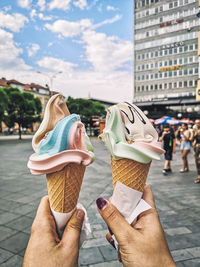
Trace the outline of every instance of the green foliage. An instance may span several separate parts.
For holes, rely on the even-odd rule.
[[[0,125],[2,120],[3,122],[4,112],[6,111],[8,104],[8,97],[5,91],[4,92],[4,88],[0,88]]]
[[[8,104],[6,111],[6,115],[4,116],[4,120],[6,124],[9,128],[14,126],[15,123],[18,123],[19,127],[19,135],[21,139],[21,127],[30,128],[32,128],[32,123],[38,121],[40,121],[40,115],[42,108],[42,106],[39,98],[35,98],[33,94],[26,92],[21,92],[19,89],[15,88],[3,88],[6,93],[9,99]]]
[[[106,113],[105,107],[104,105],[97,101],[93,101],[89,99],[77,98],[75,99],[71,97],[68,97],[68,99],[66,103],[70,112],[71,113],[75,113],[80,115],[81,119],[82,122],[86,124],[92,124],[92,116],[95,115],[100,117],[104,117]]]

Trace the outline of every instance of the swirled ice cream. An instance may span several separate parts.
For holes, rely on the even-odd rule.
[[[134,160],[141,163],[149,163],[153,159],[160,160],[160,154],[164,153],[164,151],[161,147],[161,143],[158,140],[158,135],[156,131],[149,120],[141,110],[136,106],[132,104],[126,103],[122,103],[109,107],[107,111],[106,125],[102,135],[100,136],[104,142],[114,160],[116,160],[124,158]]]
[[[38,175],[42,174],[46,174],[61,170],[65,166],[70,163],[82,164],[86,166],[90,164],[94,159],[93,148],[89,139],[86,133],[84,125],[81,121],[79,115],[74,114],[70,114],[64,101],[63,97],[60,95],[54,95],[50,100],[47,105],[44,116],[44,118],[38,130],[34,136],[32,141],[32,145],[35,152],[29,159],[28,166],[32,174]]]

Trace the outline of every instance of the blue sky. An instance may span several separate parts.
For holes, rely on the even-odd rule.
[[[133,39],[133,0],[17,0],[0,0],[0,70],[1,76],[10,79],[16,79],[22,82],[30,83],[33,82],[43,85],[48,84],[52,86],[52,89],[63,93],[66,97],[69,95],[73,97],[87,97],[89,96],[103,100],[116,101],[132,100],[132,61]],[[51,85],[51,79],[54,75],[53,82]]]

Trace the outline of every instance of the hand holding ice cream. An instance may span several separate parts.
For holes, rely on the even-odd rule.
[[[90,164],[94,159],[93,148],[87,135],[83,124],[80,119],[79,115],[74,114],[70,114],[62,96],[63,95],[57,94],[50,99],[47,105],[42,123],[33,138],[32,145],[35,152],[29,159],[28,166],[32,174],[37,175],[46,174],[50,206],[56,220],[58,230],[61,234],[64,227],[76,208],[82,182],[86,166]]]

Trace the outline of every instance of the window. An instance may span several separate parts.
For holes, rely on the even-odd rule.
[[[193,45],[190,45],[189,47],[190,51],[193,51]]]
[[[169,77],[172,77],[172,71],[169,71]]]
[[[172,60],[169,60],[169,65],[172,66]]]
[[[149,75],[147,73],[146,78],[147,81],[149,79]]]
[[[151,63],[151,69],[153,69],[153,63]]]
[[[162,72],[159,73],[159,78],[162,78]]]
[[[164,66],[167,66],[168,62],[167,64],[167,61],[165,61]]]
[[[142,79],[143,81],[145,76],[143,75],[142,75]]]
[[[146,65],[146,69],[148,70],[149,69],[149,65],[147,63]]]
[[[169,89],[172,89],[172,83],[169,83]]]
[[[158,63],[156,61],[155,63],[155,68],[159,67],[158,66]]]
[[[153,90],[153,85],[151,85],[151,90]]]
[[[177,74],[177,71],[174,71],[174,75],[176,78]]]
[[[189,69],[189,74],[192,75],[193,73],[193,69],[191,69],[193,68]]]
[[[182,53],[183,52],[183,48],[181,47],[179,47],[179,53]]]
[[[163,6],[160,6],[160,12],[163,12]]]
[[[184,69],[184,75],[187,75],[188,74],[188,70],[186,69]]]
[[[159,64],[160,67],[162,67],[162,60]]]
[[[193,81],[191,79],[189,82],[189,86],[193,86]]]
[[[167,89],[167,83],[164,84],[164,89]]]
[[[182,58],[179,59],[179,64],[182,64]]]
[[[145,65],[142,65],[142,69],[143,71],[145,67],[143,66]]]
[[[184,52],[188,51],[188,46],[184,46]]]
[[[146,37],[149,37],[149,32],[146,32]]]
[[[177,83],[175,82],[174,84],[174,88],[177,88]]]
[[[176,2],[178,1],[174,2],[174,7],[177,7],[178,6],[178,2]]]
[[[161,50],[159,54],[161,57],[163,55],[163,51]]]
[[[155,85],[155,90],[159,89],[158,88],[158,85],[156,83]]]
[[[183,0],[179,0],[179,4],[180,6],[183,5]]]
[[[188,0],[184,0],[184,4],[188,4]]]
[[[174,60],[174,65],[177,65],[177,59]]]
[[[140,71],[140,64],[138,67],[138,71]]]
[[[194,62],[193,61],[193,57],[190,57],[189,60],[190,63]]]
[[[151,79],[153,79],[153,74],[151,74]]]
[[[195,44],[195,50],[199,49],[198,48],[198,44]]]
[[[137,80],[140,81],[140,76],[139,77],[138,75]]]
[[[155,57],[159,56],[158,55],[158,51],[155,52]]]
[[[174,54],[177,54],[177,48],[174,48]]]
[[[187,64],[188,62],[188,58],[186,58],[188,57],[184,58],[184,64]]]
[[[143,53],[142,55],[142,59],[145,59],[145,55]]]
[[[168,50],[166,49],[164,52],[165,56],[166,55],[168,54]]]
[[[157,80],[158,76],[158,73],[155,73],[155,77]]]
[[[163,21],[163,18],[161,16],[160,18],[160,23],[164,22]]]
[[[159,87],[160,90],[162,90],[162,84],[160,84]]]
[[[151,53],[151,58],[155,57],[154,56],[154,53],[152,51]]]
[[[187,81],[184,81],[184,87],[187,87]]]
[[[159,13],[158,12],[158,8],[155,8],[155,14]]]
[[[139,93],[140,89],[140,86],[138,86],[137,90]]]
[[[146,57],[148,60],[149,56],[149,53],[146,53]]]
[[[149,88],[147,84],[146,89],[147,92]]]
[[[172,54],[172,48],[169,49],[169,54]]]
[[[179,70],[179,76],[182,76],[183,73],[182,70]]]
[[[179,86],[181,89],[182,85],[182,81],[179,82]]]
[[[169,9],[173,8],[173,3],[169,3]]]
[[[198,68],[195,68],[195,74],[198,74]]]
[[[195,88],[197,85],[197,80],[195,80]]]
[[[140,55],[138,55],[138,60],[140,60]]]
[[[167,72],[165,72],[164,75],[165,78],[167,78]]]

